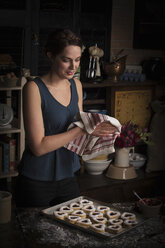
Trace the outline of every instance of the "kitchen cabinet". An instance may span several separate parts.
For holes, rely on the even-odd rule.
[[[107,100],[106,93],[106,89],[107,85],[106,84],[102,82],[103,83],[92,84],[94,83],[83,83],[83,93],[84,97],[83,106],[84,111],[87,111],[91,109],[100,110],[106,110],[107,109],[107,105],[106,98]]]
[[[16,142],[15,147],[15,157],[16,165],[20,160],[24,149],[25,143],[25,139],[23,122],[22,105],[22,88],[25,83],[26,83],[26,79],[25,77],[21,77],[17,82],[16,86],[10,86],[12,87],[6,86],[0,86],[0,99],[1,103],[6,104],[12,108],[14,113],[13,115],[13,119],[10,125],[11,126],[4,126],[0,128],[0,141],[4,140],[4,137],[8,136],[12,139],[15,139]],[[10,171],[10,167],[8,172],[4,172],[3,169],[0,173],[0,178],[10,178],[17,175],[16,167],[15,165],[15,170]]]
[[[83,103],[84,107],[84,110],[88,110],[92,108],[95,109],[106,109],[107,114],[118,119],[122,124],[127,121],[131,120],[138,124],[138,125],[142,127],[146,127],[149,125],[152,112],[150,106],[151,101],[156,98],[156,90],[158,86],[158,82],[154,81],[135,82],[127,81],[122,81],[114,82],[110,80],[104,80],[99,83],[83,83],[83,90],[87,96]],[[96,93],[94,98],[91,93],[91,99],[88,98],[88,93],[90,96],[90,92],[94,92],[96,89],[101,93],[98,98]]]
[[[125,123],[130,120],[132,121],[141,127],[147,127],[149,126],[152,113],[151,107],[150,105],[155,96],[155,87],[154,82],[151,82],[147,81],[142,84],[137,85],[133,83],[130,85],[131,84],[125,85],[125,84],[117,86],[113,86],[109,89],[108,89],[110,96],[110,109],[111,115],[118,119],[119,120],[121,124]]]

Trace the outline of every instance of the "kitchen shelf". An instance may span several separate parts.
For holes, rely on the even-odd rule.
[[[22,131],[20,130],[22,129],[13,127],[11,128],[3,128],[1,129],[0,127],[0,134],[6,134],[4,133],[10,134],[15,133],[19,133]]]
[[[92,83],[82,82],[83,88],[99,88],[111,86],[109,84],[109,82],[103,82],[105,81],[98,83]]]
[[[6,135],[12,138],[13,136],[16,141],[15,154],[15,164],[17,165],[19,162],[22,156],[23,150],[24,152],[25,142],[25,138],[23,121],[22,104],[22,89],[27,80],[25,77],[18,78],[17,85],[15,86],[8,87],[0,86],[0,90],[2,92],[3,90],[4,94],[2,93],[3,102],[12,107],[14,106],[13,110],[15,115],[11,123],[11,127],[6,127],[0,128],[0,140],[2,139],[3,142],[3,136]],[[5,172],[1,171],[0,174],[0,179],[5,178],[9,180],[13,177],[17,176],[18,175],[17,168],[15,168],[15,170],[10,171],[10,167],[8,172]],[[11,97],[13,96],[12,92],[14,91],[15,97]]]
[[[84,100],[84,102],[82,102],[86,105],[95,104],[105,104],[105,99],[97,99],[93,100]]]
[[[88,111],[90,105],[90,108],[99,109],[105,109],[106,107],[106,90],[107,84],[106,84],[102,81],[103,82],[95,83],[82,83],[83,89],[83,90],[87,95],[86,99],[84,99],[83,104],[84,110],[87,111]]]
[[[0,179],[5,178],[9,178],[18,176],[18,172],[17,171],[13,171],[11,172],[6,172],[0,173]]]
[[[12,91],[17,90],[22,90],[22,87],[20,86],[4,87],[0,86],[0,91],[10,91],[8,90]]]

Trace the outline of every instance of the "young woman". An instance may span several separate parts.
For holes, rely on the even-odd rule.
[[[73,79],[74,74],[79,67],[82,49],[82,43],[80,38],[70,30],[66,29],[62,30],[60,29],[49,35],[45,48],[45,52],[51,62],[51,66],[50,70],[46,75],[36,78],[32,81],[27,82],[23,90],[23,109],[24,123],[26,138],[26,146],[19,168],[19,174],[17,182],[16,195],[16,200],[17,206],[28,207],[43,207],[57,204],[79,196],[79,190],[74,173],[79,170],[80,166],[79,157],[74,153],[63,147],[67,143],[84,134],[84,132],[81,128],[77,127],[67,131],[68,126],[74,121],[74,116],[80,111],[82,111],[82,85],[78,79]],[[97,127],[92,135],[104,136],[116,131],[116,128],[107,123],[103,123]]]

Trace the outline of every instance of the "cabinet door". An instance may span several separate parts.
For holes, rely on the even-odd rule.
[[[148,127],[150,121],[151,115],[151,109],[150,104],[153,98],[153,87],[145,87],[135,88],[129,87],[124,88],[120,87],[118,88],[113,88],[111,94],[111,114],[121,122],[121,124],[131,120],[141,127]]]

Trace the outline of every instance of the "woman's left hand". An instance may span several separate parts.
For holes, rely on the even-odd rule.
[[[97,126],[94,131],[93,131],[91,135],[96,136],[105,137],[111,135],[115,135],[113,134],[119,133],[119,130],[114,126],[108,122],[105,121],[98,125]]]

